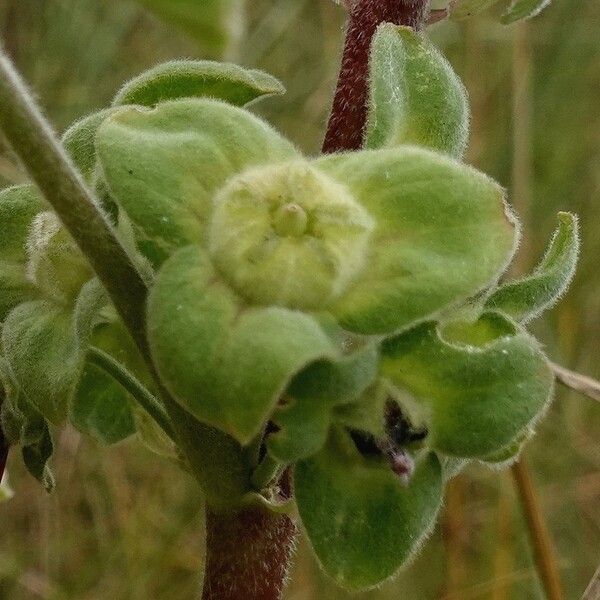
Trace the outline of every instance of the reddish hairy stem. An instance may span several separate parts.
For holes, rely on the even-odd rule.
[[[297,528],[292,518],[286,514],[278,514],[259,506],[253,506],[235,514],[219,513],[206,509],[207,548],[206,567],[202,600],[280,600],[285,586],[297,535]]]
[[[353,4],[350,12],[341,69],[330,118],[323,146],[323,153],[330,153],[351,150],[357,150],[362,147],[367,113],[369,57],[371,42],[377,28],[381,23],[386,22],[413,27],[421,30],[427,18],[428,8],[428,0],[356,0]]]

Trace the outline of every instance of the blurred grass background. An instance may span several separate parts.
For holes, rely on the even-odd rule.
[[[527,227],[519,263],[522,269],[531,267],[539,257],[554,226],[557,210],[571,210],[581,215],[584,249],[576,281],[564,301],[533,328],[556,361],[599,378],[600,372],[600,2],[574,0],[557,0],[542,16],[525,25],[505,28],[488,15],[462,24],[443,22],[430,30],[466,83],[473,104],[473,130],[468,160],[506,185]],[[14,499],[0,505],[0,598],[10,600],[181,600],[193,598],[199,587],[203,552],[202,509],[196,486],[173,466],[131,441],[106,450],[71,430],[57,433],[57,491],[49,497],[20,467],[16,454],[8,464]],[[197,45],[175,29],[156,20],[134,2],[107,0],[0,0],[0,31],[9,51],[59,131],[81,115],[106,105],[123,81],[156,62],[174,57],[202,57]],[[473,467],[450,484],[441,521],[417,560],[398,577],[377,591],[351,596],[357,600],[428,599],[465,600],[476,599],[513,600],[542,598],[521,513],[510,475]],[[245,13],[243,35],[229,52],[239,63],[262,68],[283,79],[289,92],[256,108],[309,153],[318,152],[337,71],[343,31],[344,13],[329,0],[251,0]],[[600,560],[600,406],[560,389],[554,407],[526,452],[555,544],[567,599],[579,599]],[[292,600],[337,600],[351,597],[329,583],[301,543],[287,599]],[[24,180],[22,170],[6,148],[0,146],[0,186]]]

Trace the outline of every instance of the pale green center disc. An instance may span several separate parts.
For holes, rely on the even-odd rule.
[[[363,207],[359,205],[344,186],[311,167],[308,163],[299,161],[250,170],[232,178],[216,196],[209,234],[209,247],[215,263],[223,275],[239,294],[252,303],[316,310],[326,308],[327,304],[339,296],[364,267],[370,233],[374,226],[373,220]]]

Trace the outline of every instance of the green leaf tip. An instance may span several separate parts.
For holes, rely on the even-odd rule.
[[[357,591],[373,588],[395,574],[413,555],[430,532],[442,500],[442,475],[439,461],[433,453],[425,453],[417,458],[416,469],[410,482],[405,486],[387,464],[361,455],[348,434],[343,429],[334,429],[324,449],[314,457],[296,464],[294,476],[295,496],[302,524],[312,547],[324,571],[346,590]]]
[[[64,133],[61,140],[64,147],[67,152],[80,172],[87,181],[91,181],[94,175],[96,163],[95,136],[98,129],[105,119],[117,110],[116,108],[108,108],[83,117],[71,125]]]
[[[460,158],[465,150],[468,140],[470,113],[467,93],[462,83],[446,59],[423,33],[415,32],[412,28],[383,24],[378,29],[373,41],[370,62],[370,98],[366,140],[366,148],[374,148],[396,146],[400,144],[412,144],[421,145]]]
[[[525,19],[533,18],[539,14],[550,4],[551,0],[513,0],[513,1],[508,10],[502,15],[501,20],[502,24],[510,24]]]
[[[267,73],[257,70],[247,69],[234,64],[209,61],[177,60],[158,65],[134,78],[123,86],[114,99],[113,105],[124,105],[128,104],[152,107],[161,102],[178,99],[197,97],[207,97],[223,101],[236,106],[244,106],[268,96],[285,94],[285,88],[281,82]]]
[[[547,361],[538,344],[528,333],[500,313],[486,312],[474,323],[450,323],[445,325],[426,323],[383,343],[382,372],[398,389],[409,393],[418,407],[429,432],[427,443],[435,451],[460,458],[483,458],[508,446],[543,415],[552,397],[554,378]]]
[[[487,301],[486,306],[503,312],[522,323],[526,323],[537,317],[545,310],[556,304],[568,288],[575,274],[578,259],[580,244],[579,226],[577,217],[570,213],[562,212],[557,215],[559,223],[543,258],[532,274],[521,279],[505,283],[494,292]]]

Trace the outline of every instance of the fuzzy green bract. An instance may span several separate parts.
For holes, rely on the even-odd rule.
[[[314,457],[297,464],[294,477],[295,494],[300,516],[313,549],[324,570],[342,587],[355,591],[373,587],[392,576],[415,551],[430,531],[441,504],[442,478],[440,463],[434,454],[424,454],[418,458],[415,472],[408,486],[404,486],[383,461],[362,457],[354,446],[347,433],[337,428],[332,433],[326,447]]]
[[[200,97],[209,97],[222,100],[237,106],[244,106],[263,97],[285,93],[285,88],[277,79],[261,71],[246,69],[237,65],[208,61],[179,60],[161,64],[143,73],[124,85],[114,99],[113,104],[118,105],[132,104],[146,106],[154,106],[160,102],[179,98]]]
[[[45,209],[45,205],[34,187],[29,185],[13,187],[0,191],[0,322],[2,322],[10,310],[23,301],[31,300],[36,297],[35,285],[27,275],[28,254],[27,249],[27,240],[32,222],[38,213]]]
[[[70,404],[69,420],[79,430],[93,436],[104,444],[113,444],[125,439],[136,431],[135,401],[126,389],[108,373],[97,365],[88,357]],[[151,386],[152,381],[135,345],[112,307],[104,306],[96,318],[89,342],[94,349],[99,350],[111,357],[137,378],[147,387]]]
[[[326,310],[349,331],[364,334],[390,334],[479,291],[498,277],[511,257],[515,243],[515,224],[504,203],[503,191],[487,177],[451,159],[421,148],[409,146],[308,160],[266,124],[240,108],[212,100],[187,99],[161,103],[154,109],[125,108],[109,116],[98,130],[96,144],[105,183],[112,196],[132,220],[142,251],[160,269],[148,303],[149,336],[154,359],[163,380],[179,402],[201,420],[220,428],[245,443],[257,433],[294,376],[316,360],[340,361],[343,356],[312,313]]]
[[[429,429],[428,445],[441,453],[457,457],[482,458],[507,446],[538,419],[549,402],[553,386],[553,375],[537,342],[517,325],[498,313],[485,312],[476,323],[450,323],[444,326],[432,322],[423,324],[399,336],[387,340],[383,345],[382,373],[396,386],[411,393],[421,409],[423,421]]]
[[[378,373],[379,354],[375,343],[354,340],[351,336],[341,336],[336,332],[336,343],[341,350],[342,356],[337,362],[319,361],[312,364],[292,380],[286,392],[283,403],[272,416],[272,421],[279,430],[268,437],[268,451],[278,460],[284,463],[292,463],[312,455],[319,451],[326,442],[331,424],[339,422],[336,410],[355,403],[376,378]]]
[[[575,273],[580,245],[578,224],[577,217],[569,213],[558,213],[559,223],[544,257],[532,274],[521,279],[505,283],[488,298],[486,307],[501,311],[523,323],[528,322],[556,303],[568,288]]]
[[[363,274],[331,308],[344,328],[363,334],[387,334],[404,328],[474,294],[501,275],[513,254],[517,235],[515,220],[504,204],[504,192],[496,183],[477,171],[439,154],[415,147],[403,146],[398,148],[325,157],[318,160],[319,167],[332,177],[344,182],[375,219],[376,224]]]
[[[79,171],[87,181],[91,181],[94,174],[96,162],[96,154],[94,144],[95,135],[98,128],[105,118],[114,111],[114,108],[108,108],[86,116],[73,123],[65,132],[62,137],[62,143],[65,149]]]
[[[207,255],[198,247],[190,246],[179,251],[163,266],[152,289],[148,302],[149,337],[155,361],[166,384],[185,407],[203,421],[216,426],[244,442],[250,441],[273,409],[291,377],[313,360],[335,356],[335,347],[312,317],[280,307],[248,307],[219,278]]]
[[[434,149],[456,157],[462,156],[467,144],[469,129],[469,105],[466,90],[449,63],[426,36],[409,27],[398,27],[391,24],[383,24],[378,29],[372,43],[370,62],[370,99],[365,147],[370,148],[387,147],[413,143]]]

